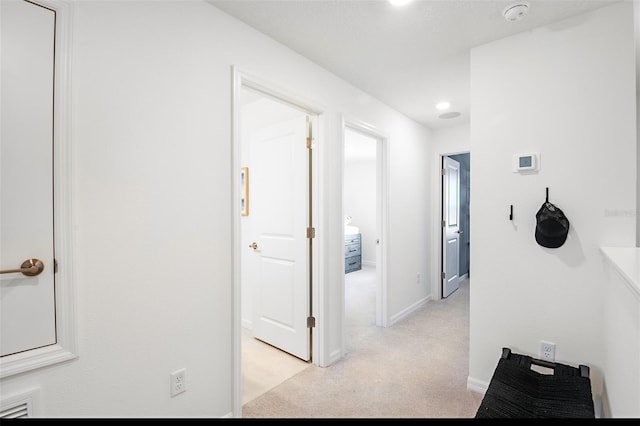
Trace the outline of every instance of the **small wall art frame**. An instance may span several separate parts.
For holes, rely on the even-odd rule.
[[[241,189],[240,206],[241,216],[249,216],[249,171],[248,167],[242,167],[240,174],[240,185]]]

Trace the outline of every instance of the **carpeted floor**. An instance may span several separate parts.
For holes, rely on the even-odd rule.
[[[310,365],[297,374],[243,406],[243,418],[473,418],[484,396],[467,390],[469,323],[469,280],[463,281],[459,289],[445,300],[428,302],[417,312],[390,327],[380,328],[374,325],[373,302],[368,303],[375,294],[366,275],[370,271],[362,270],[363,274],[347,273],[347,355],[335,364],[324,368]]]

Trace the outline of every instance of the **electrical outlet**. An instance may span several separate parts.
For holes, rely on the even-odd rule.
[[[172,397],[176,395],[186,391],[186,370],[185,368],[175,371],[170,375],[171,393]]]
[[[556,344],[551,342],[545,341],[540,341],[540,358],[544,360],[550,361],[554,361],[555,359],[555,354]]]

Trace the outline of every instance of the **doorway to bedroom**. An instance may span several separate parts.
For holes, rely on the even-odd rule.
[[[386,137],[378,131],[361,123],[349,122],[344,127],[343,209],[344,232],[344,320],[345,352],[349,350],[350,345],[364,329],[374,326],[386,326],[386,289],[384,281],[385,251],[385,201],[386,197],[384,172]]]
[[[272,90],[264,84],[259,84],[237,72],[234,98],[235,164],[238,172],[237,191],[237,231],[234,238],[237,252],[237,282],[234,290],[236,363],[236,400],[240,406],[255,399],[312,364],[312,354],[317,355],[318,349],[312,346],[312,330],[307,319],[313,316],[312,303],[313,282],[319,282],[312,277],[314,259],[312,240],[307,230],[316,224],[311,220],[316,216],[315,187],[317,183],[313,172],[317,167],[317,161],[311,151],[310,139],[317,134],[318,118],[317,114]]]

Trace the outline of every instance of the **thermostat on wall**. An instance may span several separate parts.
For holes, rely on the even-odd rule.
[[[513,156],[513,172],[534,171],[539,170],[539,155],[536,153],[525,153],[521,154],[517,154]]]

